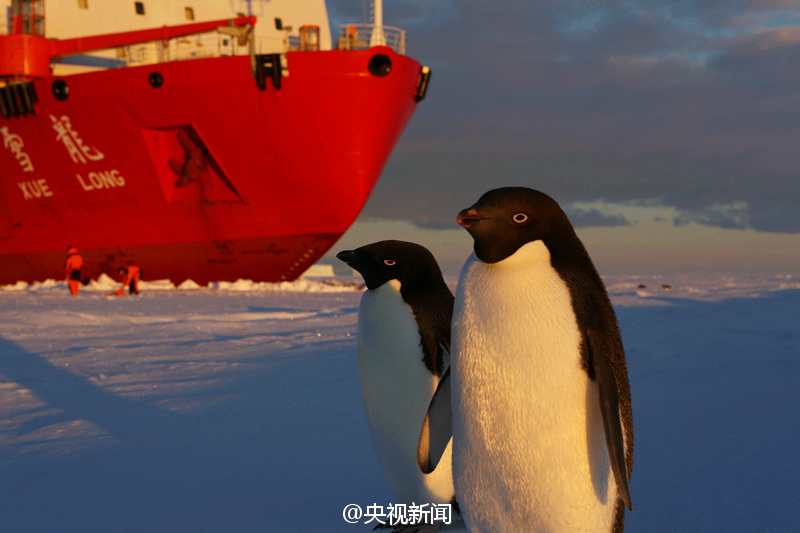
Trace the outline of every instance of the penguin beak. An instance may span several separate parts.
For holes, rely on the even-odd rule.
[[[339,252],[336,256],[336,258],[348,264],[352,263],[356,258],[356,253],[352,250],[346,250]]]
[[[457,222],[466,229],[468,229],[478,222],[485,219],[487,217],[480,216],[476,209],[463,209],[459,214],[457,218]]]

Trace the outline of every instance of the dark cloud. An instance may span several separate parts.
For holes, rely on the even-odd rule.
[[[605,226],[609,227],[628,226],[633,224],[620,214],[604,214],[595,208],[589,209],[584,209],[572,207],[565,210],[573,226],[577,228],[586,227],[598,227]]]
[[[799,232],[800,178],[800,68],[800,7],[780,0],[592,1],[508,1],[499,3],[471,0],[429,2],[400,0],[385,3],[385,23],[406,22],[409,55],[434,68],[431,86],[399,144],[365,212],[366,216],[407,219],[426,227],[450,227],[457,212],[492,187],[521,184],[546,191],[563,205],[600,200],[627,202],[651,198],[682,212],[676,223],[691,222],[729,228],[753,228],[761,231]],[[339,0],[328,4],[345,6],[360,17],[361,3]]]
[[[757,230],[766,232],[785,233],[800,233],[800,209],[795,205],[782,204],[773,206],[760,206],[753,210],[750,215],[750,226]]]
[[[679,227],[687,226],[691,222],[728,229],[746,229],[748,226],[747,221],[748,217],[747,204],[720,205],[714,205],[695,212],[686,212],[675,218],[673,221],[674,226]]]
[[[785,205],[759,205],[751,206],[745,203],[727,205],[713,205],[697,211],[687,211],[672,220],[675,227],[684,227],[692,222],[700,224],[728,229],[745,229],[749,228],[768,233],[800,233],[800,211],[793,206]]]

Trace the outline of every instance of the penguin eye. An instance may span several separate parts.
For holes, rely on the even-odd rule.
[[[387,259],[383,262],[388,266],[392,266],[396,264],[395,260]]]
[[[515,222],[519,224],[526,222],[528,219],[528,215],[524,213],[517,213],[512,217],[514,221]]]

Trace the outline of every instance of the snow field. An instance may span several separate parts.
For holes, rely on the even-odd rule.
[[[110,297],[119,284],[100,279],[72,299],[62,281],[0,287],[0,529],[5,532],[367,532],[373,525],[345,524],[341,513],[347,503],[388,505],[391,501],[364,420],[355,350],[357,311],[361,293],[351,278],[325,281],[304,280],[278,287],[245,281],[179,290],[167,282],[143,284],[140,297]],[[722,276],[644,277],[618,276],[605,278],[617,310],[627,354],[634,409],[635,457],[631,489],[635,512],[627,514],[627,532],[800,530],[800,454],[796,453],[800,435],[800,282],[794,277]]]

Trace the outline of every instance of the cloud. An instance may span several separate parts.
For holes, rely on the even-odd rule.
[[[800,233],[800,210],[795,206],[782,204],[772,207],[766,207],[754,210],[750,216],[750,224],[754,229],[765,232],[776,233]]]
[[[573,226],[577,228],[592,227],[608,227],[629,226],[633,224],[622,214],[602,214],[597,208],[583,209],[572,207],[565,210]]]
[[[385,4],[385,22],[405,21],[409,54],[433,68],[432,84],[390,160],[364,216],[408,219],[426,227],[451,227],[456,212],[474,202],[486,190],[503,185],[523,185],[545,191],[564,205],[601,199],[614,203],[653,198],[679,211],[678,224],[690,221],[711,226],[800,233],[796,206],[800,204],[800,150],[796,149],[800,132],[800,30],[800,7],[776,0],[690,0],[666,3],[657,0],[535,2],[512,0],[497,4],[474,0],[426,2],[408,0]]]
[[[733,204],[715,204],[699,210],[681,212],[679,216],[674,218],[673,225],[677,227],[682,227],[692,223],[728,229],[753,229],[767,233],[800,233],[800,212],[794,207],[784,205],[772,206],[762,205],[750,206],[745,201]]]
[[[719,227],[726,229],[746,229],[748,226],[747,220],[749,216],[746,203],[740,202],[740,203],[724,205],[716,204],[694,212],[684,212],[673,220],[674,227],[683,227],[693,222],[703,225]]]

